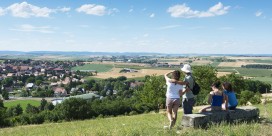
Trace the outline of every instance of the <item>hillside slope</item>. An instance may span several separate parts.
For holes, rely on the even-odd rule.
[[[97,136],[112,135],[116,136],[125,135],[204,135],[242,135],[272,135],[272,132],[268,130],[271,129],[272,123],[263,124],[265,123],[248,123],[250,124],[243,123],[232,125],[225,124],[212,126],[209,130],[197,129],[193,129],[189,128],[183,129],[176,125],[172,130],[164,129],[164,126],[168,126],[168,122],[165,114],[161,113],[158,114],[154,113],[150,113],[148,114],[137,115],[131,116],[124,116],[116,117],[102,118],[90,120],[68,122],[58,123],[50,123],[39,125],[18,126],[18,127],[0,129],[0,135],[5,136],[11,135],[15,136],[17,135],[32,136],[45,135],[49,136],[54,135],[69,135],[73,136],[82,135],[93,135]],[[272,109],[270,108],[272,104],[264,106],[265,105],[257,105],[260,109],[261,116],[266,117],[268,121],[272,122]],[[179,113],[178,120],[181,120],[181,113]],[[179,121],[177,124],[181,123]]]

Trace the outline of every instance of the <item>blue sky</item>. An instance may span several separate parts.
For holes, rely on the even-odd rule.
[[[123,0],[78,0],[74,1],[62,0],[48,0],[44,1],[36,0],[23,1],[19,0],[0,0],[0,50],[19,51],[69,51],[112,52],[143,52],[176,53],[181,54],[185,53],[244,54],[271,54],[272,44],[272,1],[268,0],[262,0],[261,2],[257,0],[196,0]]]

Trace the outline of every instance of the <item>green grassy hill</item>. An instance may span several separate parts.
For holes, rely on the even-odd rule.
[[[198,135],[202,136],[213,135],[229,135],[242,136],[249,135],[247,136],[266,135],[272,135],[272,131],[270,131],[272,124],[254,123],[243,123],[228,125],[230,124],[213,125],[207,130],[202,129],[182,128],[176,125],[172,130],[164,129],[164,126],[168,126],[168,122],[165,114],[161,113],[150,113],[148,114],[137,115],[131,116],[125,116],[104,118],[89,120],[68,122],[58,123],[50,123],[39,125],[18,126],[18,127],[0,129],[0,135],[5,136],[11,135],[14,136],[19,135],[30,136],[45,135],[49,136],[54,135],[68,135],[72,136],[87,135],[101,136],[110,135],[116,136],[129,135],[135,136],[142,135],[163,135],[161,136],[170,135],[191,135],[193,136]],[[266,117],[268,121],[272,122],[272,109],[270,108],[272,104],[264,106],[265,105],[257,105],[260,109],[261,116]],[[178,120],[177,124],[180,124],[182,114],[179,112]]]

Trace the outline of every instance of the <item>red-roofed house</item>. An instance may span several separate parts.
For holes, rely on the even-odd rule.
[[[66,96],[67,94],[67,90],[66,92],[65,88],[61,87],[55,87],[54,89],[53,87],[54,95],[57,96]]]

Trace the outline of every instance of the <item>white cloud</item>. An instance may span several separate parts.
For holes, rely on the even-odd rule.
[[[185,4],[179,5],[175,5],[173,6],[168,8],[167,12],[169,12],[170,13],[172,17],[174,17],[179,18],[177,17],[186,18],[196,18],[209,17],[218,16],[222,15],[227,14],[230,7],[231,6],[224,6],[220,1],[219,3],[211,7],[206,11],[203,11],[193,10]]]
[[[182,26],[180,25],[167,25],[169,26],[164,26],[159,28],[159,30],[162,30],[176,28]]]
[[[258,10],[255,14],[256,17],[260,17],[263,13],[264,12],[259,11]]]
[[[133,9],[130,9],[129,12],[133,12]]]
[[[71,8],[65,7],[58,9],[59,11],[63,12],[67,12],[71,10]]]
[[[35,32],[46,33],[54,33],[54,30],[52,29],[55,29],[49,26],[42,26],[38,27],[27,24],[23,24],[23,25],[18,26],[20,27],[10,29],[10,30],[15,31],[31,32]]]
[[[0,7],[0,16],[6,15],[5,14],[5,10],[4,9]]]
[[[108,12],[109,15],[114,15],[114,13],[118,13],[120,11],[116,8],[112,8],[114,9],[109,9]]]
[[[104,15],[108,12],[106,12],[106,7],[102,5],[88,4],[84,4],[86,5],[82,5],[80,8],[76,9],[76,11],[85,13],[91,15],[103,16]]]
[[[155,16],[155,14],[153,12],[150,16],[150,18],[154,18]]]
[[[20,3],[15,3],[6,8],[6,10],[11,12],[13,16],[17,17],[28,18],[33,16],[36,17],[49,17],[52,12],[53,14],[54,10],[52,9],[50,9],[46,7],[40,7],[29,4],[27,2],[24,2]]]

